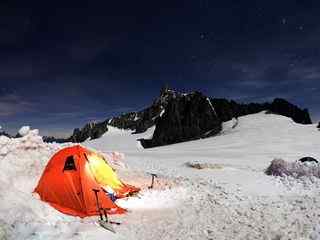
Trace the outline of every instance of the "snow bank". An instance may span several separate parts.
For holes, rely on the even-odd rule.
[[[22,126],[18,132],[21,136],[25,136],[29,133],[30,129],[30,126],[23,126],[23,128]]]
[[[9,239],[42,239],[52,237],[59,238],[65,221],[75,220],[60,213],[42,201],[39,201],[36,195],[32,193],[46,165],[51,156],[63,146],[56,144],[48,144],[43,142],[38,130],[32,130],[28,127],[24,127],[18,133],[24,137],[16,138],[9,138],[4,136],[0,136],[0,202],[1,209],[0,220],[0,236],[4,235]]]
[[[295,178],[299,178],[304,176],[307,177],[315,177],[320,178],[320,166],[318,163],[312,162],[305,162],[303,163],[298,161],[294,162],[286,162],[285,160],[281,159],[274,159],[266,170],[265,172],[267,175],[280,176],[291,176]]]
[[[86,142],[83,144],[106,154],[115,151],[123,152],[126,157],[125,162],[128,168],[120,168],[119,175],[123,181],[142,188],[142,192],[135,197],[127,200],[123,199],[119,202],[130,211],[124,215],[110,217],[116,221],[121,222],[121,226],[114,226],[117,234],[113,234],[98,227],[94,223],[97,217],[82,219],[63,215],[31,194],[49,158],[64,145],[43,143],[36,132],[31,130],[26,136],[18,139],[0,138],[0,237],[5,234],[8,239],[47,239],[51,240],[66,239],[141,239],[145,240],[172,239],[320,239],[320,179],[312,176],[292,177],[269,177],[263,171],[273,157],[280,156],[289,159],[299,159],[303,156],[310,155],[320,159],[319,132],[313,125],[299,125],[282,116],[262,113],[239,118],[239,124],[233,128],[234,120],[224,123],[223,133],[215,137],[150,149],[137,148],[137,139],[152,136],[154,127],[141,134],[134,134],[130,131],[123,131],[113,128],[101,138]],[[218,164],[224,167],[220,170],[196,170],[185,166],[189,162],[193,164]],[[155,173],[160,177],[155,180],[154,189],[148,189],[152,179],[146,172]],[[114,165],[123,163],[119,154],[114,153]]]

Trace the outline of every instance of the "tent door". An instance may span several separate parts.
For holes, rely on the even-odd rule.
[[[63,171],[67,178],[70,184],[73,197],[73,202],[77,205],[73,207],[77,208],[75,209],[81,210],[85,209],[83,198],[83,195],[81,182],[80,167],[79,169],[80,164],[80,160],[78,156],[74,155],[72,156],[67,158],[66,161],[65,167]],[[74,162],[71,161],[73,160]]]

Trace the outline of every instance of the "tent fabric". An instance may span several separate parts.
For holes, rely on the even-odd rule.
[[[116,174],[111,167],[107,164],[106,165],[107,160],[104,157],[92,152],[90,153],[85,155],[90,164],[89,165],[90,169],[94,176],[97,182],[102,186],[106,188],[110,187],[117,194],[115,194],[118,198],[122,198],[127,196],[132,193],[134,193],[140,191],[140,189],[130,185],[126,184],[125,184],[119,180]]]
[[[126,210],[116,205],[105,192],[103,188],[108,187],[112,189],[122,197],[130,195],[133,192],[139,191],[141,189],[127,185],[121,182],[114,171],[107,163],[103,157],[78,145],[62,149],[53,156],[48,163],[34,191],[39,194],[40,198],[61,212],[67,214],[82,217],[99,215],[97,208],[96,198],[93,190],[98,190],[99,203],[101,208],[107,209],[107,214],[121,214],[126,212]]]

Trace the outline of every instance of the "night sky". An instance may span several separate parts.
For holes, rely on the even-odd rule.
[[[138,110],[150,104],[159,93],[161,87],[167,84],[172,88],[182,91],[200,90],[208,96],[230,98],[243,102],[260,102],[282,97],[304,108],[309,108],[314,122],[320,120],[320,1],[293,0],[245,1],[218,1],[210,0],[178,1],[89,1],[85,3],[78,1],[63,1],[61,5],[56,1],[20,1],[19,5],[11,1],[0,1],[0,123],[4,130],[14,134],[23,125],[29,125],[33,128],[39,128],[43,135],[65,136],[70,134],[75,127],[80,127],[88,121],[101,120],[125,112]]]

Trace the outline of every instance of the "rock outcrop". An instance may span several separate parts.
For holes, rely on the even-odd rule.
[[[301,109],[285,100],[284,99],[276,98],[271,104],[269,108],[271,112],[291,118],[297,123],[304,124],[312,124],[312,122],[309,113],[307,109]]]
[[[222,99],[213,98],[212,97],[211,102],[220,120],[224,122],[238,117],[256,113],[266,110],[268,110],[268,108],[270,104],[266,103],[262,103],[262,104],[258,103],[240,104],[232,100]]]
[[[5,136],[11,138],[12,138],[12,136],[4,131],[0,131],[0,136]]]
[[[190,94],[175,94],[175,96],[167,105],[162,116],[157,121],[155,130],[152,139],[147,139],[141,140],[142,145],[146,148],[171,144],[212,136],[220,132],[222,128],[222,122],[218,117],[209,99],[198,91]]]
[[[63,143],[68,142],[67,139],[62,138],[58,138],[50,136],[42,136],[42,138],[43,142],[50,143]]]
[[[282,115],[288,117],[292,119],[297,123],[304,124],[311,124],[312,122],[309,113],[307,109],[303,109],[303,110],[296,106],[283,99],[277,98],[271,103],[258,103],[240,104],[232,100],[231,101],[224,99],[216,99],[212,98],[211,101],[219,117],[223,121],[228,121],[235,117],[245,116],[245,115],[257,113],[265,110],[271,113]]]
[[[123,129],[130,129],[136,131],[133,133],[141,133],[145,131],[152,126],[155,125],[155,122],[160,116],[169,102],[174,98],[177,93],[167,88],[163,88],[160,93],[160,96],[153,102],[151,106],[144,109],[140,111],[123,114],[121,116],[117,117],[111,119],[109,124],[112,126]]]
[[[98,123],[92,122],[87,124],[81,129],[76,128],[73,133],[71,137],[67,139],[67,141],[74,142],[82,142],[88,139],[95,139],[101,137],[107,130],[108,132],[108,127],[107,127],[109,120],[107,119],[108,120]]]

